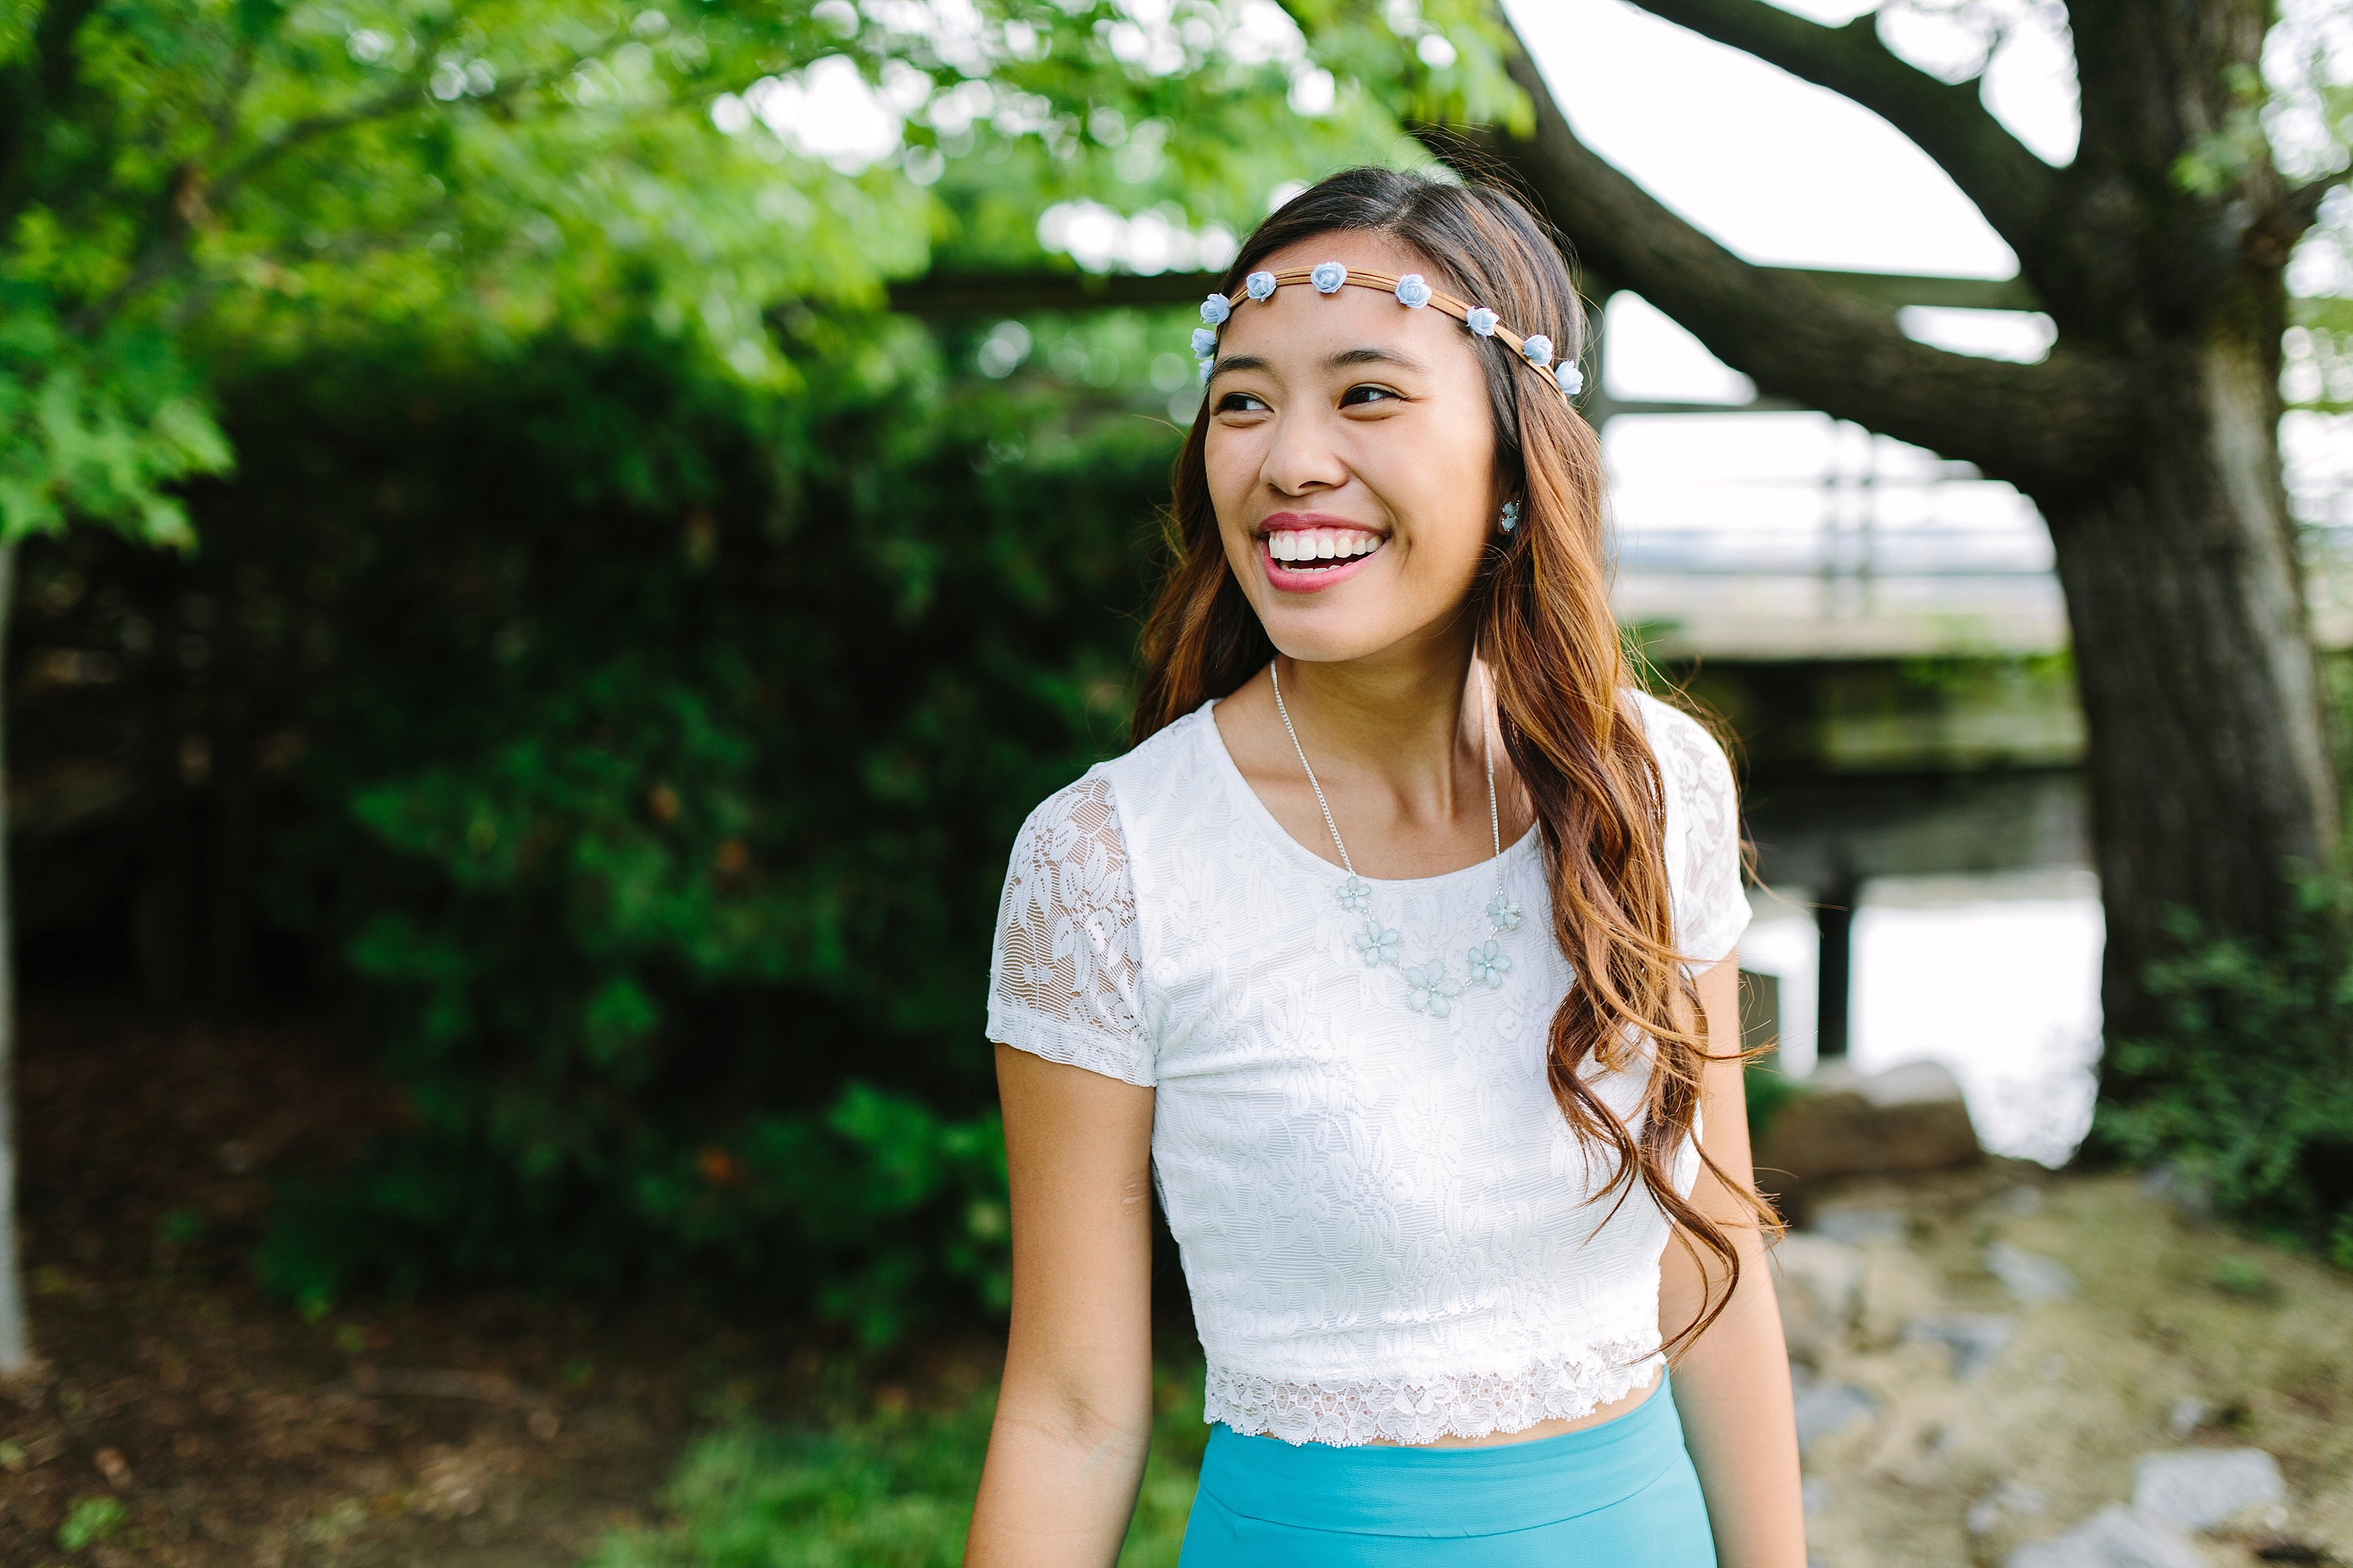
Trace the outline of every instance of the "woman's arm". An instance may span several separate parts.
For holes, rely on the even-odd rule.
[[[1673,1370],[1674,1399],[1708,1508],[1721,1568],[1805,1568],[1802,1510],[1789,1371],[1781,1323],[1762,1238],[1747,1208],[1704,1168],[1692,1201],[1725,1226],[1739,1250],[1742,1265],[1738,1287],[1717,1321],[1687,1349]],[[1719,1059],[1705,1066],[1702,1095],[1703,1144],[1715,1163],[1739,1179],[1752,1176],[1742,1063]],[[1699,976],[1697,984],[1712,1052],[1725,1053],[1739,1040],[1736,957],[1729,955]],[[1662,1258],[1662,1331],[1672,1335],[1700,1312],[1704,1289],[1699,1268],[1678,1243],[1671,1241]]]
[[[965,1557],[966,1568],[1111,1568],[1123,1542],[1144,1469],[1151,1424],[1149,1149],[1154,1092],[999,1045],[997,1057],[1008,1156],[1012,1221],[1012,1308],[1007,1362]]]

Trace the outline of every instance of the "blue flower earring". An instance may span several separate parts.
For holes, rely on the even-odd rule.
[[[1521,504],[1517,500],[1504,503],[1498,519],[1500,529],[1507,533],[1515,530],[1520,521]]]

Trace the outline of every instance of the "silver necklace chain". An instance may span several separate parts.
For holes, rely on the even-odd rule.
[[[1324,819],[1343,864],[1352,877],[1356,874],[1324,795],[1295,731],[1280,688],[1279,661],[1270,661],[1270,674],[1279,714],[1319,805]],[[1491,820],[1492,856],[1497,863],[1498,887],[1501,890],[1501,867],[1500,818],[1493,763],[1493,751],[1485,707],[1491,700],[1485,671],[1481,668],[1482,759]]]
[[[1420,964],[1403,964],[1403,931],[1388,926],[1372,911],[1374,888],[1356,872],[1326,797],[1302,745],[1280,689],[1279,668],[1269,665],[1278,711],[1310,784],[1347,877],[1337,891],[1337,902],[1344,912],[1366,917],[1365,926],[1351,941],[1362,961],[1374,970],[1398,965],[1407,987],[1406,1006],[1441,1020],[1450,1016],[1455,1000],[1472,985],[1500,990],[1514,963],[1503,950],[1501,941],[1519,927],[1523,911],[1506,894],[1503,870],[1499,808],[1494,783],[1493,744],[1484,710],[1491,700],[1485,670],[1482,668],[1482,742],[1488,796],[1495,891],[1486,909],[1491,935],[1462,949],[1458,959],[1434,957]]]

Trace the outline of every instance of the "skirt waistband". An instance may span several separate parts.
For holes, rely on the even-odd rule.
[[[1200,1474],[1200,1490],[1236,1515],[1293,1527],[1402,1536],[1477,1536],[1536,1528],[1609,1506],[1637,1493],[1684,1459],[1683,1438],[1665,1373],[1651,1394],[1635,1408],[1599,1426],[1525,1442],[1470,1447],[1341,1447],[1240,1434],[1221,1424],[1212,1427]]]

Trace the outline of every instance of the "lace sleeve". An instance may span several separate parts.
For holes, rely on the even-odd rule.
[[[987,1011],[988,1038],[1024,1051],[1145,1087],[1155,1083],[1155,1054],[1139,1020],[1136,988],[1141,964],[1134,887],[1109,781],[1090,776],[1053,795],[1030,815],[1017,840],[1000,906]]]
[[[1669,877],[1677,943],[1693,970],[1704,968],[1729,953],[1748,922],[1751,911],[1744,891],[1737,794],[1731,769],[1720,746],[1695,719],[1654,700],[1646,700],[1650,735],[1660,764],[1668,804],[1667,844]]]

